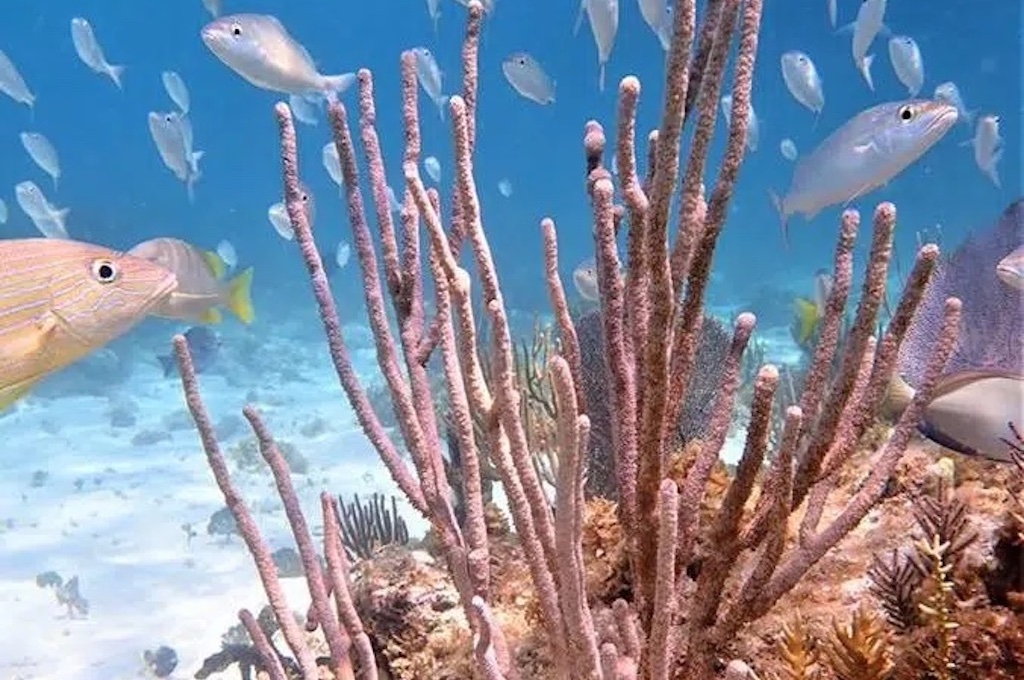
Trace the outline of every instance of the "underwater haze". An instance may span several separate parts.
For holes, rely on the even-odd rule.
[[[124,251],[164,265],[173,258],[180,291],[206,300],[200,312],[175,306],[158,290],[117,337],[91,340],[86,354],[32,374],[22,332],[5,328],[5,298],[56,308],[56,296],[27,264],[0,272],[0,618],[0,679],[111,680],[138,676],[192,678],[236,623],[240,606],[258,611],[266,596],[212,476],[183,398],[170,338],[185,333],[224,453],[273,550],[281,550],[280,571],[300,571],[286,518],[240,409],[254,403],[285,447],[303,506],[315,511],[323,488],[345,499],[398,496],[395,508],[418,540],[429,524],[408,506],[360,428],[331,366],[304,262],[279,206],[277,226],[268,214],[284,197],[275,102],[293,100],[301,170],[316,235],[360,379],[380,388],[377,349],[366,321],[363,282],[342,191],[324,164],[324,147],[332,141],[325,100],[335,95],[312,86],[295,94],[255,85],[205,43],[200,33],[219,13],[275,16],[301,58],[322,76],[372,70],[379,133],[390,184],[400,201],[404,190],[400,55],[420,47],[441,72],[441,95],[460,93],[466,6],[442,0],[435,18],[426,0],[174,0],[51,0],[6,3],[0,10],[0,49],[13,67],[0,69],[0,239],[61,239],[104,247],[115,263]],[[890,0],[871,45],[871,88],[850,52],[861,0],[838,0],[834,27],[825,0],[766,1],[752,99],[758,138],[751,138],[715,256],[706,309],[729,326],[742,310],[756,313],[763,359],[796,366],[806,361],[823,269],[831,266],[841,213],[852,206],[864,215],[854,266],[859,278],[867,251],[870,214],[882,200],[898,206],[893,283],[907,274],[920,243],[937,241],[945,253],[994,222],[1024,191],[1022,184],[1022,4],[1006,0]],[[486,230],[516,337],[531,341],[536,321],[551,322],[539,222],[549,215],[557,222],[561,271],[573,311],[595,307],[594,242],[580,139],[587,120],[614,131],[620,80],[634,74],[643,83],[637,137],[660,125],[666,51],[634,0],[621,0],[603,87],[591,16],[574,34],[578,0],[497,0],[483,24],[474,170]],[[421,88],[419,107],[424,159],[419,174],[448,201],[455,180],[450,111]],[[797,201],[794,172],[827,184],[868,138],[893,172],[868,167],[845,183],[871,189],[828,200],[817,184],[815,213],[780,216],[780,206]],[[937,100],[948,102],[949,82],[963,99],[956,121],[930,139],[895,130],[906,105],[919,115]],[[814,62],[824,100],[820,113],[801,103],[783,77],[782,56],[800,50]],[[54,314],[59,333],[80,314],[114,314],[101,303]],[[816,154],[815,147],[853,123],[859,140]],[[919,48],[920,64],[892,63],[904,36]],[[728,129],[720,108],[710,166],[717,169]],[[867,125],[857,114],[893,102],[889,116]],[[357,85],[337,93],[355,124]],[[90,27],[95,46],[75,45],[73,25]],[[2,375],[15,354],[31,380]],[[290,596],[303,603],[303,579],[284,578]],[[172,98],[168,80],[185,85],[187,110]],[[736,463],[744,439],[730,436],[726,462]],[[282,55],[271,53],[253,68],[269,74]],[[135,246],[163,237],[181,241],[157,243],[151,259]],[[358,154],[366,203],[371,201],[362,152]],[[77,263],[80,254],[62,249],[58,256]],[[31,258],[55,258],[44,245]],[[91,327],[114,324],[97,315]]]

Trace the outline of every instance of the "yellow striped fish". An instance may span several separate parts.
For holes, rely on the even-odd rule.
[[[168,269],[177,276],[178,286],[174,293],[153,312],[156,316],[201,323],[219,323],[222,318],[217,306],[227,307],[244,323],[249,324],[255,319],[255,313],[251,298],[252,268],[247,269],[232,280],[224,280],[228,268],[216,252],[205,251],[182,240],[171,238],[157,238],[138,244],[127,253],[148,260]]]
[[[42,378],[73,363],[128,331],[171,294],[177,284],[174,273],[143,259],[128,256],[101,246],[68,240],[39,238],[0,240],[0,353],[0,411],[27,393]]]

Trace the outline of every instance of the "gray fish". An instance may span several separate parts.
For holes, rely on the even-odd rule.
[[[0,49],[0,91],[12,98],[15,102],[26,104],[30,109],[34,107],[36,97],[30,90],[17,68],[6,54]]]
[[[942,377],[925,409],[918,428],[922,435],[944,447],[962,454],[1002,462],[1010,462],[1010,446],[1005,442],[1010,433],[1009,422],[1019,427],[1024,421],[1024,376],[996,370],[964,370]],[[901,413],[913,398],[914,390],[897,376],[891,385],[886,405],[890,414]]]
[[[541,105],[546,105],[555,101],[555,83],[547,74],[539,62],[530,54],[523,52],[515,52],[505,59],[502,64],[502,70],[506,78],[513,88],[522,96]]]
[[[215,56],[250,83],[263,89],[290,94],[320,94],[332,98],[348,89],[356,80],[355,74],[323,75],[319,73],[313,59],[303,45],[295,40],[276,17],[270,15],[250,14],[236,14],[219,18],[207,24],[201,31],[202,40]]]
[[[996,268],[997,275],[1002,282],[1014,289],[1024,291],[1024,245],[1021,245],[1013,251],[1000,260]]]
[[[781,217],[784,236],[790,216],[801,213],[808,221],[826,207],[838,204],[846,204],[884,185],[912,164],[941,139],[957,122],[957,107],[944,102],[928,100],[911,100],[881,104],[864,111],[848,121],[796,164],[791,184],[785,196],[780,198],[772,192],[772,199]]]
[[[192,326],[184,334],[196,372],[203,373],[216,363],[222,342],[218,334],[207,326]],[[157,359],[162,367],[164,378],[171,375],[177,370],[177,358],[172,354],[158,355]]]

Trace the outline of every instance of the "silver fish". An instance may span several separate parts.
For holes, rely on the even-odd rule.
[[[618,0],[584,0],[586,11],[598,53],[599,73],[599,90],[604,91],[606,66],[610,58],[615,42],[619,20],[619,5]]]
[[[0,91],[7,95],[16,102],[26,104],[30,109],[34,107],[35,95],[31,92],[16,66],[4,52],[0,49]]]
[[[40,232],[49,238],[67,239],[68,235],[65,224],[71,209],[65,208],[61,209],[54,206],[49,202],[41,190],[33,181],[22,181],[15,186],[15,196],[19,205]]]
[[[935,388],[931,399],[926,406],[918,429],[924,436],[946,448],[965,455],[980,457],[999,462],[1010,462],[1010,447],[1007,443],[1010,433],[1008,423],[1013,423],[1019,427],[1024,420],[1024,376],[992,370],[963,370],[943,376]],[[914,389],[897,377],[891,384],[886,406],[891,413],[900,413],[914,396]]]
[[[822,82],[814,63],[806,53],[794,50],[785,52],[780,59],[783,78],[790,93],[803,106],[816,113],[820,114],[825,103]]]
[[[656,33],[663,50],[667,52],[671,46],[671,42],[674,25],[674,8],[672,4],[667,4],[665,10],[663,18],[660,26]]]
[[[448,97],[443,92],[443,73],[440,69],[432,52],[427,47],[416,47],[411,50],[415,58],[417,78],[420,85],[437,107],[441,119],[445,120],[444,108],[448,101]]]
[[[182,77],[176,71],[164,71],[161,75],[163,85],[169,96],[182,114],[188,114],[190,109],[190,97],[188,89]]]
[[[868,51],[874,39],[882,29],[884,25],[884,16],[888,0],[863,0],[858,11],[857,17],[854,23],[854,30],[851,49],[854,62],[871,90],[874,90],[871,68],[874,58]]]
[[[516,92],[526,98],[539,104],[544,105],[555,102],[555,83],[547,74],[539,62],[529,54],[524,52],[516,52],[505,59],[502,64],[502,70],[507,80]]]
[[[441,15],[441,10],[440,8],[441,0],[426,0],[428,13],[433,25],[435,33],[437,32],[439,20]]]
[[[321,75],[308,51],[290,35],[278,19],[272,15],[249,14],[236,14],[219,18],[207,24],[201,31],[202,40],[215,56],[250,83],[263,89],[290,94],[308,94],[319,93],[329,98],[334,98],[349,88],[356,80],[355,74]]]
[[[748,124],[745,145],[747,150],[753,152],[757,150],[759,143],[760,130],[758,117],[751,102],[748,109]],[[731,125],[731,120],[733,101],[731,94],[722,95],[720,102],[721,110],[725,123],[727,127]]]
[[[907,87],[910,97],[916,97],[922,88],[924,80],[924,70],[923,59],[918,45],[912,37],[901,35],[890,38],[888,45],[890,60],[897,77],[903,85]]]
[[[325,169],[334,183],[341,187],[343,182],[343,178],[338,154],[336,146],[334,142],[327,142],[322,149],[322,162]]]
[[[809,220],[827,206],[847,203],[887,183],[914,162],[942,138],[957,121],[957,109],[947,103],[930,100],[911,100],[882,104],[863,111],[848,121],[797,163],[789,190],[781,199],[772,193],[772,198],[781,217],[784,235],[790,216],[801,213]]]
[[[944,101],[953,105],[957,108],[960,121],[969,127],[973,128],[976,111],[972,111],[968,110],[957,86],[953,81],[946,81],[936,86],[932,97],[937,100]]]
[[[8,219],[8,208],[5,202],[0,198],[0,224],[5,224]]]
[[[827,0],[827,8],[830,25],[835,28],[837,24],[837,0]]]
[[[76,17],[71,20],[71,33],[74,47],[81,61],[95,72],[109,77],[119,89],[123,89],[121,77],[125,69],[124,65],[112,65],[107,60],[91,25],[85,18]]]
[[[994,115],[987,115],[981,117],[978,121],[975,135],[972,141],[976,165],[993,183],[997,187],[1001,186],[999,174],[997,166],[1003,156],[1003,141],[999,131],[999,117]]]
[[[201,176],[198,164],[204,152],[193,152],[191,126],[186,117],[176,112],[149,112],[148,123],[151,134],[161,158],[166,167],[171,170],[177,179],[185,183],[190,202],[194,200],[194,186]]]
[[[666,16],[667,4],[667,0],[638,0],[640,11],[645,22],[654,33],[659,36]]]
[[[28,154],[37,165],[52,178],[55,191],[58,187],[58,181],[61,175],[61,168],[58,154],[54,146],[41,132],[21,132],[20,137],[21,141]]]
[[[600,298],[596,265],[594,259],[590,258],[579,263],[573,270],[573,282],[577,291],[583,299],[592,302],[597,302]]]
[[[441,168],[440,161],[434,156],[428,156],[424,159],[423,163],[425,170],[430,178],[436,183],[440,183],[441,173]]]
[[[494,11],[496,4],[497,0],[480,0],[483,10],[484,14],[490,14]],[[468,7],[469,0],[455,0],[459,4]]]
[[[997,275],[1001,281],[1012,288],[1022,291],[1024,291],[1024,245],[1020,245],[1013,251],[1000,260],[996,268]]]
[[[215,18],[219,16],[221,12],[221,0],[202,0],[202,3],[205,9]]]

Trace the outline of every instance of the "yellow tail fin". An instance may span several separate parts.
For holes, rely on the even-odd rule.
[[[806,345],[813,335],[819,322],[817,306],[812,301],[798,297],[795,301],[795,311],[797,324],[797,340],[800,345]]]
[[[251,296],[251,287],[253,279],[254,270],[250,267],[229,282],[228,287],[227,306],[244,324],[251,324],[255,318],[255,311]]]

